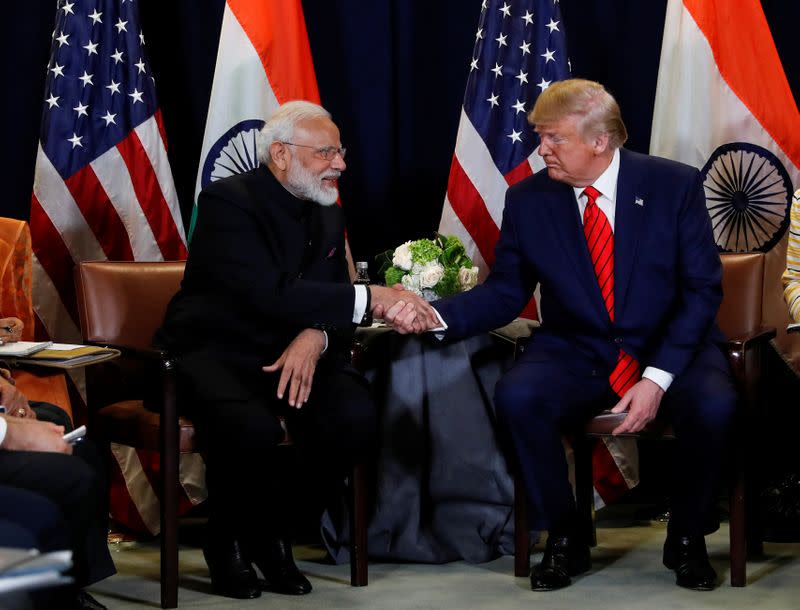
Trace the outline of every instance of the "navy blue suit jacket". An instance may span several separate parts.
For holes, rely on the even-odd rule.
[[[566,358],[570,366],[596,374],[608,374],[614,368],[620,347],[638,359],[642,367],[653,366],[680,376],[702,344],[721,337],[713,324],[721,299],[721,265],[707,212],[700,174],[695,168],[672,161],[622,150],[617,188],[615,222],[615,320],[612,324],[605,308],[591,262],[572,186],[551,180],[544,170],[508,189],[494,266],[484,283],[470,291],[434,304],[448,325],[447,338],[459,338],[505,325],[519,314],[529,300],[538,281],[541,285],[541,328],[535,332],[526,352],[526,359]]]

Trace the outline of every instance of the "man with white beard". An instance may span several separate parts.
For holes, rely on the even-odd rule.
[[[346,167],[339,132],[326,110],[310,102],[294,101],[282,105],[266,123],[257,140],[260,168],[212,183],[198,198],[198,219],[181,289],[171,302],[155,343],[177,356],[182,409],[192,417],[205,446],[210,509],[205,555],[215,593],[238,598],[258,598],[260,591],[252,563],[263,573],[269,590],[286,594],[306,594],[312,587],[293,562],[290,543],[292,531],[292,488],[321,489],[343,477],[349,465],[370,451],[377,427],[366,381],[348,364],[352,332],[367,311],[411,311],[430,322],[435,315],[427,304],[408,292],[375,286],[351,286],[345,257],[344,216],[337,202],[337,180]],[[309,470],[299,477],[286,467],[276,450],[285,435],[278,418],[283,418]]]

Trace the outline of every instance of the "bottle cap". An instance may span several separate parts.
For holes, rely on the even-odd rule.
[[[359,261],[355,263],[356,268],[359,269],[364,269],[368,268],[368,263],[365,261]]]

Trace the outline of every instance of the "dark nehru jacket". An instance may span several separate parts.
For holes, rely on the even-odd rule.
[[[301,330],[312,327],[327,330],[330,342],[328,358],[348,349],[353,330],[354,290],[349,281],[344,246],[344,215],[337,205],[325,206],[296,198],[281,185],[268,169],[262,166],[252,171],[215,182],[202,192],[198,202],[198,220],[181,289],[169,305],[164,326],[157,334],[155,343],[182,357],[183,368],[200,391],[213,391],[221,385],[208,378],[219,374],[219,362],[250,375],[263,375],[259,367],[274,362]]]

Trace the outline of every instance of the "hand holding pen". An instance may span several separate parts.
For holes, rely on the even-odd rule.
[[[13,317],[8,317],[4,318],[0,318],[0,345],[7,343],[15,342],[20,340],[24,328],[24,324],[20,319]]]

